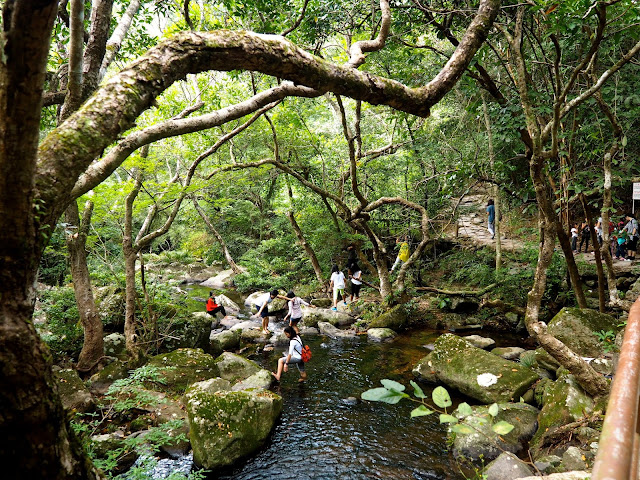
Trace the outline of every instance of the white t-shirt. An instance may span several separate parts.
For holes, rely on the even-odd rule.
[[[345,287],[345,279],[344,274],[341,271],[332,273],[330,281],[333,282],[334,288],[339,289],[344,289]]]
[[[572,227],[574,228],[571,228],[571,231],[572,237],[576,237],[577,239],[578,235],[578,229],[576,227]]]
[[[274,300],[271,296],[270,291],[259,297],[259,301],[255,304],[259,307],[263,306],[265,302],[269,304]]]
[[[288,354],[290,354],[292,359],[301,360],[302,343],[300,337],[296,336],[290,340],[289,349]]]
[[[602,217],[599,217],[597,222],[595,228],[597,235],[601,236],[602,234]]]
[[[302,317],[301,305],[310,306],[307,302],[298,297],[296,297],[288,302],[289,310],[289,315],[293,318],[298,318]]]
[[[359,270],[353,273],[351,280],[352,284],[356,285],[360,285],[362,284],[361,277],[361,271]]]

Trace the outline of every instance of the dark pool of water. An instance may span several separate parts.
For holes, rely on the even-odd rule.
[[[416,332],[386,344],[368,342],[366,337],[350,340],[333,340],[326,337],[310,337],[305,339],[312,348],[313,357],[307,368],[309,379],[305,384],[298,384],[299,374],[294,366],[274,390],[283,397],[284,405],[282,415],[270,439],[258,454],[232,470],[208,478],[242,480],[275,479],[420,479],[461,479],[465,477],[446,447],[445,428],[440,425],[436,415],[411,419],[410,411],[418,405],[404,400],[396,405],[363,402],[359,400],[361,392],[380,385],[380,379],[390,378],[409,386],[412,368],[429,351],[423,346],[434,341],[438,334],[433,332]],[[264,367],[273,370],[283,348],[255,359]],[[355,405],[348,401],[348,397],[359,398]]]

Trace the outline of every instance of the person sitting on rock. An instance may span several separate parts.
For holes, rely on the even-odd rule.
[[[290,340],[289,345],[288,353],[283,353],[283,357],[278,360],[278,365],[277,372],[272,374],[277,381],[280,381],[282,372],[288,372],[288,364],[295,363],[300,373],[299,382],[304,382],[307,378],[307,374],[305,371],[305,365],[302,359],[302,353],[303,345],[302,341],[292,326],[286,326],[284,329],[285,336]]]
[[[213,292],[209,292],[209,297],[206,303],[206,310],[209,315],[215,317],[217,312],[221,312],[226,319],[227,316],[224,306],[217,304],[214,295],[213,297]]]

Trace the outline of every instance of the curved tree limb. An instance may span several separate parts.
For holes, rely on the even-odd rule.
[[[364,54],[366,52],[371,52],[380,50],[384,47],[390,31],[391,19],[391,14],[389,0],[380,0],[381,17],[381,25],[380,30],[376,38],[372,40],[359,41],[352,44],[349,50],[349,55],[350,59],[348,64],[354,68],[357,68],[366,62],[366,58]]]

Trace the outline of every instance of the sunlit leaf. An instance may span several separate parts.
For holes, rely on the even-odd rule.
[[[463,424],[456,424],[451,426],[451,430],[456,433],[461,434],[469,434],[473,433],[473,429],[467,425]]]
[[[409,396],[408,395],[381,387],[372,389],[366,391],[361,394],[361,398],[364,400],[373,401],[377,401],[391,404],[395,404],[399,402],[402,398]]]
[[[500,435],[505,435],[512,431],[514,427],[513,425],[505,421],[501,421],[499,422],[498,422],[492,426],[492,430],[496,433]]]
[[[398,382],[388,379],[384,379],[380,381],[384,387],[391,390],[394,390],[398,392],[402,392],[404,391],[406,387]]]
[[[493,418],[494,416],[495,418],[499,411],[499,407],[498,407],[497,403],[495,403],[491,405],[488,410],[489,413]]]
[[[454,424],[458,422],[458,419],[455,417],[451,415],[445,414],[440,414],[439,419],[441,424],[442,423],[452,423]]]
[[[415,381],[411,380],[410,383],[413,387],[414,389],[414,395],[418,398],[426,398],[426,396],[421,388]]]
[[[432,400],[438,407],[442,408],[446,408],[452,405],[452,402],[449,394],[445,388],[438,386],[433,390],[432,395]]]
[[[423,405],[420,406],[411,411],[411,417],[416,417],[428,415],[432,414],[434,412]]]
[[[473,411],[471,407],[468,403],[464,402],[458,406],[457,410],[459,414],[465,416],[472,415]]]

